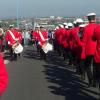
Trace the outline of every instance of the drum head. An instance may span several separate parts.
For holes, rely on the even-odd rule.
[[[53,50],[53,46],[49,43],[45,43],[47,44],[44,44],[42,48],[45,53],[49,53],[48,52]]]
[[[17,54],[22,52],[23,51],[23,47],[20,43],[14,48],[14,52]]]

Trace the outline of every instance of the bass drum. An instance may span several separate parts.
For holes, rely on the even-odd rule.
[[[52,44],[48,43],[45,43],[42,47],[42,48],[45,53],[49,53],[48,52],[53,50],[53,48]]]
[[[19,43],[15,43],[12,47],[15,53],[17,54],[22,52],[23,50],[23,46]]]

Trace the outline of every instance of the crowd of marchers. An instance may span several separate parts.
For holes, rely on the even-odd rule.
[[[100,87],[100,74],[99,76],[100,70],[100,25],[96,23],[96,14],[94,13],[90,13],[88,14],[87,15],[88,23],[86,24],[83,22],[85,21],[80,18],[76,19],[73,23],[63,23],[63,25],[61,25],[57,26],[53,34],[53,42],[55,51],[57,51],[59,55],[62,55],[63,53],[64,60],[68,59],[69,61],[68,65],[75,66],[76,66],[76,72],[80,75],[83,80],[85,80],[86,76],[85,76],[87,73],[88,81],[88,87],[97,87],[99,84],[99,89]]]
[[[49,29],[49,31],[43,26],[36,26],[35,29],[27,30],[20,30],[20,28],[16,28],[12,25],[9,26],[9,29],[4,32],[2,28],[0,28],[0,72],[0,95],[2,95],[6,89],[8,85],[8,75],[4,62],[4,56],[1,55],[5,52],[7,48],[9,50],[10,60],[10,61],[17,60],[18,57],[20,57],[20,54],[23,50],[23,46],[26,46],[26,48],[31,41],[34,45],[30,45],[32,46],[36,46],[38,54],[40,55],[40,58],[46,60],[46,56],[48,52],[54,50],[55,53],[59,54],[59,56],[62,56],[63,54],[64,61],[68,60],[68,66],[75,67],[77,74],[79,74],[80,75],[82,80],[84,81],[86,77],[85,75],[87,75],[88,79],[88,87],[95,87],[99,86],[100,89],[100,74],[99,76],[100,70],[100,25],[96,23],[96,14],[94,13],[90,13],[88,14],[87,15],[88,23],[86,24],[83,22],[85,21],[80,18],[77,18],[73,23],[71,22],[66,22],[55,27],[55,29],[51,31]],[[54,49],[51,48],[53,47]]]

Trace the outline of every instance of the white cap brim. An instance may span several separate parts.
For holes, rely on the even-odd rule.
[[[83,28],[87,25],[86,24],[83,24],[79,25],[79,27]]]
[[[59,27],[63,28],[65,27],[61,24],[59,24]]]
[[[40,26],[36,26],[36,28],[40,28]]]
[[[97,14],[93,13],[89,13],[88,12],[87,17],[91,16],[95,16]]]
[[[68,23],[64,23],[62,24],[66,26],[67,24]]]
[[[81,18],[77,18],[79,19],[76,19],[76,23],[83,23],[84,22]]]
[[[72,23],[68,23],[68,27],[73,27],[73,24]]]

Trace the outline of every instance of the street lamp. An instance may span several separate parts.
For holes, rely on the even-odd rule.
[[[19,0],[17,0],[17,26],[19,29]]]

